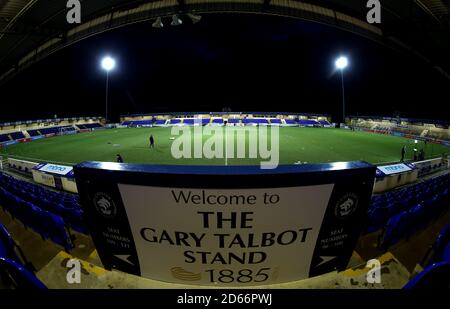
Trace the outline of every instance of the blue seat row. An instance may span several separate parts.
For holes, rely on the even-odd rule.
[[[434,200],[438,195],[443,194],[448,196],[450,185],[450,173],[442,176],[434,178],[430,180],[419,183],[400,190],[395,191],[373,196],[368,211],[368,223],[367,232],[373,232],[385,226],[390,218],[403,212],[411,209],[417,205],[422,203],[426,204],[434,204]]]
[[[16,243],[4,226],[0,224],[0,279],[4,285],[13,287],[14,288],[33,288],[46,289],[45,285],[31,272],[36,270],[33,268],[31,264],[27,262],[20,247]],[[27,270],[26,264],[29,266]],[[20,256],[19,258],[18,252]]]
[[[83,129],[88,129],[101,128],[102,126],[101,124],[97,123],[90,123],[86,124],[81,124],[77,125],[78,128]]]
[[[395,244],[401,240],[406,239],[426,227],[430,222],[441,214],[449,209],[450,201],[450,197],[448,187],[445,191],[438,193],[433,197],[424,201],[419,203],[407,211],[404,211],[391,217],[388,222],[379,245],[379,248],[383,251],[387,251],[389,247]]]
[[[0,188],[0,204],[4,211],[8,212],[15,219],[17,219],[23,223],[25,227],[29,228],[36,232],[44,239],[49,239],[55,243],[63,247],[66,251],[70,251],[74,246],[67,228],[64,221],[61,217],[44,210],[35,205],[20,198],[8,192],[2,188]]]
[[[9,193],[27,202],[32,204],[41,209],[52,213],[63,218],[68,227],[80,233],[89,234],[89,232],[84,221],[83,212],[79,204],[79,200],[78,196],[60,192],[55,192],[34,184],[24,181],[19,180],[11,176],[0,173],[0,189]]]

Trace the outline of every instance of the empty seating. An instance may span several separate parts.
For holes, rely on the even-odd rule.
[[[70,250],[71,246],[71,242],[65,231],[65,226],[81,233],[88,234],[82,211],[79,205],[79,197],[65,193],[52,191],[37,185],[16,179],[10,176],[6,175],[0,173],[0,205],[15,218],[19,219],[24,225],[29,227],[38,233],[44,238],[49,238],[56,243]],[[47,222],[43,226],[42,222]]]
[[[401,240],[409,237],[425,227],[443,212],[448,210],[450,203],[449,190],[450,174],[441,176],[402,190],[394,193],[386,193],[385,196],[374,198],[375,203],[369,209],[369,222],[373,230],[380,226],[387,217],[387,224],[381,241],[379,246],[382,251],[386,251],[391,246]],[[383,211],[379,211],[381,204],[382,206]]]
[[[131,127],[136,126],[151,126],[153,124],[153,120],[135,120],[131,121],[126,121],[122,123],[122,125],[131,126]],[[100,126],[101,128],[101,125]]]
[[[10,141],[10,139],[9,134],[1,134],[0,137],[0,142],[3,142]]]
[[[16,250],[16,244],[9,233],[6,229],[1,223],[0,225],[0,257],[8,258],[16,261],[20,262],[20,260],[15,250]]]
[[[100,128],[102,127],[102,125],[98,123],[89,123],[87,124],[83,124],[83,126],[85,129],[89,129]]]
[[[433,264],[428,267],[421,272],[408,282],[403,288],[406,289],[450,289],[450,262],[446,261],[442,262]]]
[[[26,259],[24,254],[22,250],[18,244],[14,240],[6,228],[0,223],[0,257],[7,258],[23,265],[30,271],[35,271],[34,266]]]
[[[170,119],[170,120],[169,124],[172,125],[182,124],[181,123],[182,120],[177,118],[173,118],[175,119]]]
[[[228,121],[229,124],[237,124],[241,123],[241,120],[238,118],[229,118]]]
[[[53,127],[41,128],[37,130],[42,134],[40,135],[56,134],[60,133],[63,129],[68,129],[73,128],[73,130],[75,130],[72,125],[69,125],[65,126],[61,126]],[[27,132],[30,133],[30,131]]]
[[[331,125],[329,121],[327,120],[319,120],[319,123],[322,125]]]
[[[24,134],[21,132],[12,132],[14,133],[10,133],[11,138],[15,140],[21,139],[25,138]]]
[[[298,125],[298,122],[296,120],[292,119],[285,119],[285,124],[290,126],[294,126]]]
[[[214,125],[222,125],[224,124],[224,120],[221,118],[213,118],[211,122]]]
[[[32,137],[36,136],[40,136],[42,134],[38,131],[40,130],[34,129],[36,130],[27,130],[28,134]]]
[[[275,118],[271,118],[270,121],[271,124],[276,124],[274,125],[279,124],[281,125],[282,124],[281,119]]]
[[[431,248],[432,254],[428,260],[426,264],[428,266],[434,263],[440,262],[445,260],[450,262],[450,224],[449,222],[439,234],[435,242]],[[430,252],[429,251],[426,256],[427,259]]]
[[[419,183],[397,191],[384,193],[384,194],[373,196],[371,204],[368,210],[368,232],[373,232],[385,226],[390,218],[404,211],[408,211],[419,204],[423,204],[428,209],[433,209],[438,212],[445,207],[444,203],[448,201],[450,182],[450,173],[424,182]]]
[[[166,120],[164,119],[158,119],[160,120],[156,120],[154,123],[154,126],[161,126],[166,124]]]
[[[183,123],[187,125],[189,125],[200,124],[200,120],[195,118],[186,118],[188,119],[184,119]]]
[[[242,122],[243,124],[248,125],[268,125],[269,123],[268,119],[264,118],[244,118]]]
[[[316,126],[320,125],[318,121],[317,120],[309,119],[299,119],[298,122],[299,125],[302,126]]]
[[[15,261],[4,257],[0,257],[0,275],[4,284],[13,288],[20,289],[46,289],[46,287],[33,273],[28,270],[22,265]]]

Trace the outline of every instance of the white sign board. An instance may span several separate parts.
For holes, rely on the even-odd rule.
[[[71,166],[67,166],[51,164],[46,164],[38,169],[41,171],[64,176],[71,172],[73,169],[73,167]]]
[[[252,282],[262,284],[285,282],[308,277],[312,257],[321,225],[333,188],[333,184],[313,186],[268,189],[206,190],[152,187],[119,184],[119,189],[127,212],[141,267],[141,276],[166,281],[193,282],[206,285],[216,282],[239,284]],[[294,263],[285,263],[287,257],[298,262]],[[154,207],[154,205],[164,205],[164,207]]]
[[[401,163],[403,164],[397,164],[382,166],[380,166],[376,167],[386,175],[396,174],[413,170],[410,167],[405,164]]]

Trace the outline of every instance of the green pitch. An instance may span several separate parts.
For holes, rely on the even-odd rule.
[[[176,159],[172,156],[171,147],[174,142],[170,127],[156,127],[154,128],[138,128],[101,130],[73,135],[67,135],[37,140],[32,142],[14,145],[0,150],[0,155],[9,156],[31,161],[48,162],[71,165],[84,161],[115,161],[116,154],[120,154],[126,163],[210,165],[225,165],[225,158],[205,159],[207,158],[190,159],[186,158]],[[279,164],[318,163],[343,161],[362,160],[375,164],[395,162],[399,162],[402,145],[407,145],[406,160],[412,159],[414,146],[419,149],[425,148],[426,157],[437,157],[450,152],[450,148],[442,145],[425,144],[421,142],[415,146],[414,141],[398,137],[337,129],[315,128],[279,127]],[[248,159],[227,158],[227,165],[245,165],[252,164],[259,165],[261,158]],[[148,140],[151,133],[155,139],[155,148],[150,149]],[[193,140],[195,135],[194,129],[190,128]],[[243,128],[238,128],[238,133],[243,132]],[[203,141],[207,140],[209,136],[203,136]],[[217,127],[219,131],[224,127]]]

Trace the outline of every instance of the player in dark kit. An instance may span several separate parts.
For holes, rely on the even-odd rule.
[[[404,159],[406,152],[406,146],[403,146],[401,150],[401,162],[405,161],[404,160]]]
[[[154,148],[154,139],[153,135],[150,135],[149,141],[150,143],[150,147],[153,148]]]
[[[124,162],[123,159],[120,154],[117,154],[116,157],[116,161],[119,163],[123,163]]]

